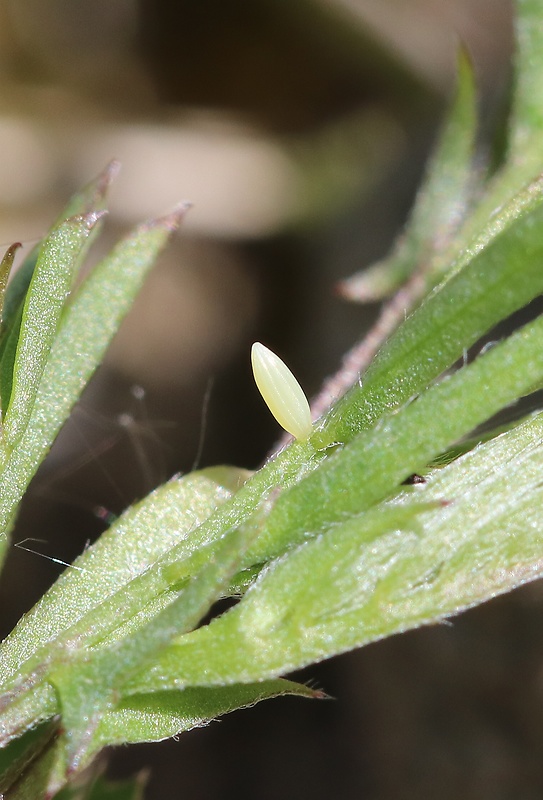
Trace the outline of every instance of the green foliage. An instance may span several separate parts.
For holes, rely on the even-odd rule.
[[[517,79],[507,151],[499,172],[488,177],[472,168],[476,121],[470,63],[462,55],[457,95],[406,232],[390,258],[372,271],[364,289],[378,294],[418,275],[426,296],[380,351],[362,379],[315,427],[307,441],[294,442],[253,475],[228,467],[196,472],[170,481],[121,515],[95,545],[84,551],[0,647],[0,793],[7,797],[139,798],[141,784],[107,788],[99,776],[70,786],[105,745],[161,739],[202,724],[226,712],[286,693],[315,698],[323,695],[281,677],[289,671],[399,631],[441,620],[543,574],[539,533],[542,524],[543,416],[540,412],[505,428],[492,430],[493,416],[543,385],[543,317],[536,318],[468,363],[463,356],[497,325],[543,292],[542,104],[543,86],[543,0],[519,0]],[[0,528],[3,553],[22,496],[165,242],[182,217],[182,208],[133,232],[70,294],[74,273],[101,216],[104,196],[112,171],[111,167],[80,195],[6,290],[0,342],[0,394],[2,398]],[[240,598],[227,612],[198,627],[219,598]],[[14,251],[9,251],[0,267],[0,298]],[[426,474],[427,483],[414,487],[401,485],[414,472]],[[484,422],[490,427],[484,437],[467,438]]]
[[[344,282],[343,291],[347,296],[359,301],[377,300],[385,297],[407,280],[416,266],[422,267],[425,287],[430,288],[449,265],[444,253],[464,219],[474,186],[472,164],[477,126],[474,77],[467,54],[461,51],[458,66],[458,78],[456,95],[433,155],[428,165],[425,179],[419,191],[405,232],[399,239],[388,257]]]

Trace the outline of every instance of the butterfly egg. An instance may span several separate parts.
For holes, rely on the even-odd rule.
[[[298,439],[306,439],[312,431],[312,424],[309,403],[300,385],[286,364],[274,353],[258,341],[252,345],[251,358],[254,377],[259,390],[274,417],[284,429]]]

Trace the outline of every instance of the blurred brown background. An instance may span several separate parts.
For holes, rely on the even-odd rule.
[[[131,226],[185,198],[195,203],[181,232],[165,254],[37,479],[21,514],[14,541],[30,536],[46,540],[27,545],[68,562],[101,531],[109,518],[175,472],[221,462],[256,468],[279,433],[253,388],[248,355],[251,342],[258,338],[284,355],[311,395],[375,318],[376,309],[348,305],[334,294],[337,281],[384,254],[404,221],[454,80],[455,53],[459,40],[469,46],[478,76],[484,121],[488,126],[499,112],[507,84],[511,44],[511,3],[506,0],[187,0],[7,0],[0,7],[0,243],[33,242],[43,234],[70,194],[116,156],[124,165],[111,196],[111,213],[101,247],[107,248]],[[111,774],[119,777],[151,765],[148,800],[358,798],[381,800],[437,798],[540,798],[543,794],[542,702],[543,696],[541,601],[537,586],[496,601],[447,625],[404,635],[305,671],[303,679],[315,681],[338,699],[323,704],[284,698],[232,716],[168,743],[123,749],[111,756]],[[15,548],[1,591],[4,633],[57,576],[59,566]]]

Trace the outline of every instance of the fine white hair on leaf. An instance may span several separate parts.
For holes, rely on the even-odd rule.
[[[259,390],[274,417],[284,429],[298,439],[306,439],[312,431],[312,424],[309,403],[300,385],[288,367],[275,353],[259,342],[255,342],[252,347],[251,358],[254,377]]]

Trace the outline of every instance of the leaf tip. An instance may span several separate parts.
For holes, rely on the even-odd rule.
[[[105,197],[111,185],[117,177],[121,168],[121,162],[117,159],[112,159],[100,173],[95,180],[93,186],[94,190],[89,207],[90,208],[101,203]]]
[[[189,201],[184,201],[179,203],[168,213],[160,217],[149,220],[143,224],[142,228],[146,229],[163,228],[172,232],[178,229],[188,210],[193,206]]]
[[[105,210],[93,210],[83,214],[79,214],[69,217],[64,221],[63,225],[66,225],[70,227],[82,227],[89,232],[93,229],[100,220],[106,216],[108,212]]]

